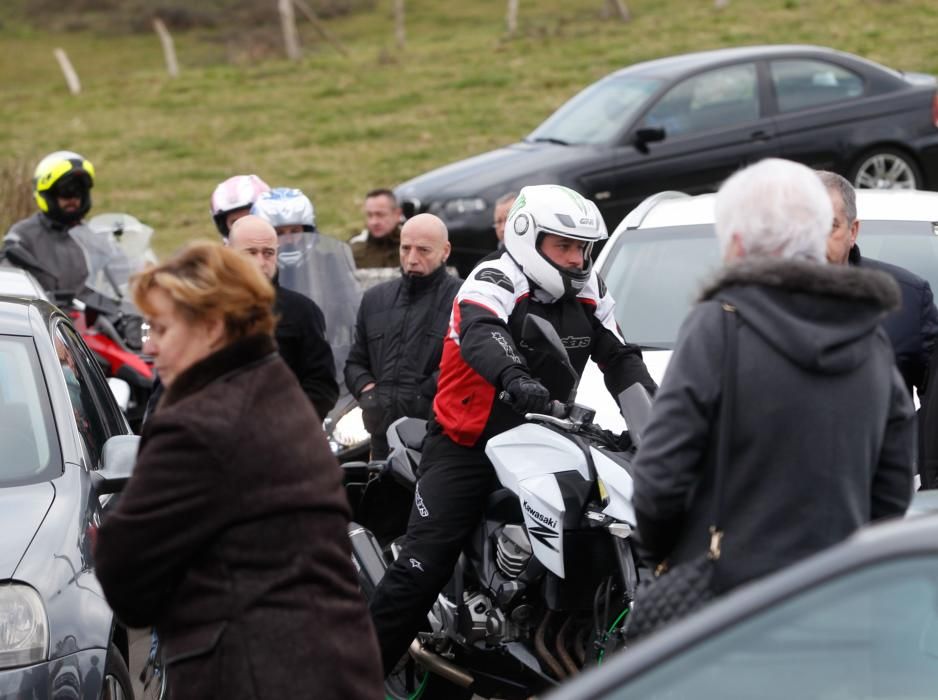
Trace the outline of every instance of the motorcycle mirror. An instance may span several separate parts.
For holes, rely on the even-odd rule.
[[[569,401],[573,401],[580,377],[571,363],[567,352],[555,328],[546,320],[537,316],[529,314],[524,319],[522,327],[522,339],[528,346],[541,350],[546,351],[556,359],[570,374],[572,381],[572,386]]]
[[[108,377],[107,382],[112,394],[121,410],[126,413],[128,408],[131,395],[131,389],[129,383],[125,380],[114,377]]]
[[[637,447],[641,444],[643,433],[650,419],[652,402],[651,398],[647,390],[640,383],[635,383],[619,394],[618,399],[622,415],[625,420],[628,431],[633,444]]]

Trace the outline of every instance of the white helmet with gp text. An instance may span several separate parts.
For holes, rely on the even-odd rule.
[[[260,178],[254,174],[233,176],[220,183],[215,189],[211,198],[211,211],[213,219],[221,235],[227,239],[229,228],[226,220],[229,213],[243,209],[248,211],[260,194],[269,191],[270,187]]]
[[[276,228],[287,226],[302,226],[304,231],[315,232],[315,210],[310,200],[301,190],[294,188],[278,187],[259,195],[250,212],[264,219]]]
[[[504,244],[509,254],[525,275],[554,299],[574,297],[583,289],[592,271],[591,255],[593,244],[608,237],[606,226],[596,204],[571,189],[556,185],[537,185],[523,187],[509,213],[505,228]],[[576,269],[563,268],[552,261],[540,250],[544,234],[552,234],[586,243],[582,268]]]

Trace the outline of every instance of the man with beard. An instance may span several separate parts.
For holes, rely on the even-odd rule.
[[[8,264],[25,269],[32,274],[45,290],[57,297],[74,297],[84,286],[89,273],[84,250],[71,234],[71,229],[79,225],[91,207],[91,189],[94,184],[95,172],[93,164],[77,153],[58,150],[42,159],[35,170],[33,181],[33,193],[39,212],[12,225],[3,242],[0,257]]]
[[[388,446],[385,433],[390,423],[403,416],[428,418],[436,387],[437,370],[441,360],[443,341],[454,298],[462,281],[446,272],[445,263],[451,250],[446,227],[442,220],[432,214],[420,214],[407,221],[401,229],[399,251],[402,277],[372,287],[364,295],[358,315],[354,342],[345,367],[346,385],[362,406],[365,425],[372,437],[372,458],[381,459],[387,456]]]

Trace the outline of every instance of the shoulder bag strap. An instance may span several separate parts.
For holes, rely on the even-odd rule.
[[[717,451],[713,502],[710,529],[709,557],[713,560],[719,559],[721,552],[721,543],[723,532],[720,528],[723,494],[723,481],[729,465],[731,442],[731,432],[734,420],[736,396],[737,350],[736,326],[740,323],[735,307],[728,303],[720,302],[724,311],[724,347],[723,380],[720,415],[717,437]]]

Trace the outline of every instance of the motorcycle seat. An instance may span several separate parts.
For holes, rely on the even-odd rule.
[[[395,429],[405,448],[420,451],[423,441],[427,431],[427,421],[423,419],[413,418],[407,418],[396,422]]]

